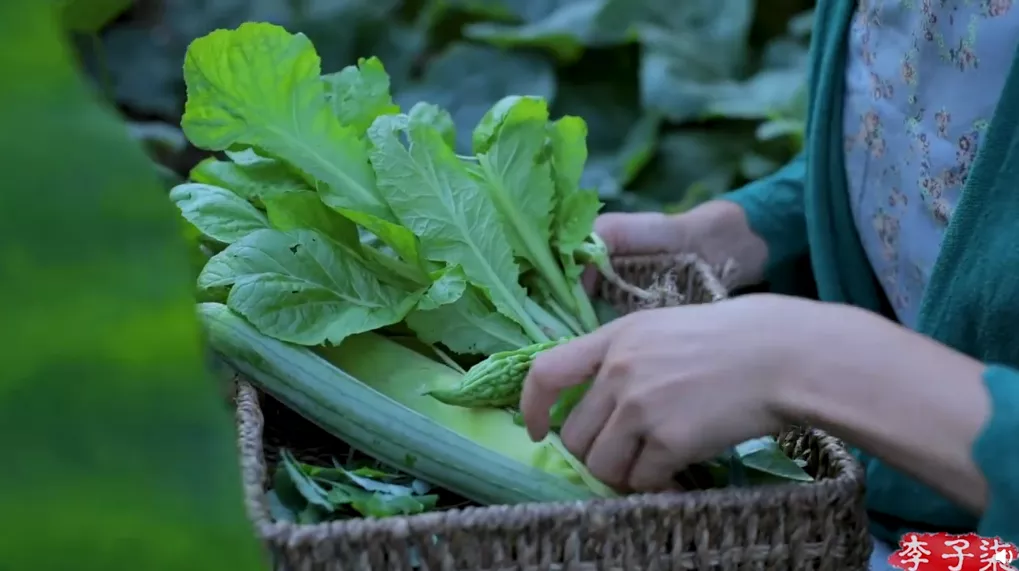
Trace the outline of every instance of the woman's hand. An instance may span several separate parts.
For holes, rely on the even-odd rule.
[[[731,260],[735,265],[735,273],[731,278],[736,286],[749,285],[760,281],[767,255],[766,245],[750,229],[740,206],[728,201],[718,200],[705,203],[685,213],[672,215],[654,212],[640,213],[609,213],[601,215],[595,222],[595,232],[604,240],[612,255],[642,255],[684,253],[696,254],[712,266],[719,266]],[[598,278],[598,273],[592,268],[585,275],[585,284],[590,292]]]
[[[638,312],[612,322],[598,330],[538,356],[526,380],[520,408],[532,439],[543,439],[549,428],[549,410],[561,390],[593,378],[592,386],[568,418],[561,431],[562,442],[602,481],[621,490],[652,491],[670,487],[673,474],[689,464],[708,459],[744,440],[779,430],[786,420],[779,401],[792,376],[812,370],[814,357],[838,344],[837,334],[822,325],[836,318],[842,308],[794,298],[771,295],[750,295],[716,303]]]
[[[986,500],[986,483],[971,457],[971,447],[990,413],[990,400],[982,379],[984,364],[872,313],[854,307],[758,293],[715,303],[643,311],[618,319],[593,332],[538,355],[526,380],[520,406],[531,438],[542,439],[549,430],[549,411],[561,390],[593,379],[587,394],[568,417],[560,433],[563,443],[602,481],[621,490],[652,491],[670,488],[673,474],[691,464],[706,460],[743,441],[774,432],[790,422],[803,422],[822,428],[922,481],[979,513]]]

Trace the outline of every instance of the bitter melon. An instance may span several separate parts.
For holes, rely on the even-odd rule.
[[[438,389],[424,393],[445,404],[468,408],[497,408],[518,405],[521,394],[524,380],[536,356],[542,352],[565,342],[566,338],[534,344],[515,350],[495,353],[469,369],[461,382],[456,386],[449,389]]]

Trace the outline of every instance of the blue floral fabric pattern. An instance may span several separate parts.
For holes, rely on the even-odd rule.
[[[920,302],[952,213],[958,201],[1005,82],[1019,38],[1019,10],[1013,9],[1013,0],[860,0],[849,31],[843,122],[846,167],[851,206],[864,249],[900,321],[909,328],[915,326]]]

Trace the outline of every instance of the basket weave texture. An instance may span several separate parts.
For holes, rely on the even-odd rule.
[[[238,378],[236,403],[246,508],[260,538],[269,549],[275,569],[282,571],[483,570],[729,570],[866,571],[871,547],[864,507],[864,475],[861,467],[838,440],[816,429],[791,428],[778,437],[785,452],[807,460],[807,470],[816,477],[813,483],[641,495],[585,502],[461,508],[406,517],[349,520],[313,525],[272,521],[265,499],[266,486],[280,446],[307,461],[340,456],[345,445]],[[622,257],[613,261],[616,270],[625,281],[645,287],[662,274],[672,277],[685,304],[722,300],[727,294],[716,273],[692,256]],[[598,294],[623,314],[636,310],[639,301],[606,283]]]

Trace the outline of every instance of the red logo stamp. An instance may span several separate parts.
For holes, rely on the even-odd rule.
[[[908,533],[900,539],[898,551],[889,556],[888,562],[894,567],[906,571],[1019,571],[1011,565],[1019,556],[1019,548],[1015,545],[1004,542],[999,538],[984,538],[975,534],[955,535],[944,533]]]

